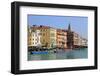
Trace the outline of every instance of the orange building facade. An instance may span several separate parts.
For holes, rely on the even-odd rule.
[[[57,29],[57,35],[56,33],[57,39],[56,38],[57,46],[59,48],[67,48],[67,30]]]

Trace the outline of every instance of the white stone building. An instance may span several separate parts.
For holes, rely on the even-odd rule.
[[[41,46],[40,37],[41,37],[40,32],[40,30],[33,30],[29,29],[28,36],[28,46],[32,46],[39,47]]]

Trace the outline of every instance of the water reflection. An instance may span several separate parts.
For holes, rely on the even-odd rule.
[[[56,53],[42,54],[30,54],[32,53],[28,52],[28,60],[49,60],[62,59],[77,59],[81,58],[79,59],[84,58],[88,58],[88,53],[87,48],[82,49],[78,50],[80,49],[76,50],[74,50],[68,51],[68,50],[64,52],[65,51],[63,51]]]

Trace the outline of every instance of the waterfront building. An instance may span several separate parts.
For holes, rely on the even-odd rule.
[[[74,32],[73,33],[73,48],[86,47],[87,47],[87,39],[86,39],[82,37],[78,34]]]
[[[42,47],[50,47],[50,27],[45,26],[41,25],[42,26],[38,26],[39,31],[40,29],[41,34],[41,38],[40,38],[42,45]]]
[[[51,27],[50,30],[50,47],[54,48],[54,46],[55,48],[57,44],[56,43],[56,29]]]
[[[71,27],[69,23],[67,34],[67,45],[69,49],[75,48],[86,47],[87,47],[87,39],[81,37],[78,33],[71,31]]]
[[[50,47],[50,27],[45,26],[41,25],[40,26],[36,25],[33,25],[31,28],[34,30],[40,30],[41,37],[40,38],[41,46],[44,47]]]
[[[87,41],[88,43],[87,39],[83,38],[82,39],[82,46],[87,47],[88,44]]]
[[[41,35],[40,37],[40,31],[38,30],[33,30],[30,28],[28,28],[28,46],[30,47],[34,47],[32,46],[36,47],[40,47],[41,45],[40,39]]]
[[[67,30],[59,29],[57,29],[57,47],[60,48],[67,48]]]
[[[35,30],[40,30],[41,35],[40,39],[42,47],[46,47],[49,48],[57,46],[56,45],[56,29],[55,29],[51,27],[42,25],[38,26],[37,25],[33,25],[31,28]]]
[[[31,26],[29,30],[28,31],[28,45],[31,46],[40,46],[41,44],[41,47],[52,48],[56,47],[60,48],[64,48],[67,49],[65,48],[72,49],[74,48],[85,47],[83,46],[87,47],[87,39],[86,39],[82,37],[77,33],[71,30],[71,28],[70,23],[67,30],[63,29],[55,29],[55,28],[43,25],[35,25]]]
[[[78,46],[82,46],[82,39],[83,39],[80,35],[78,41],[79,39],[78,44]]]
[[[78,34],[74,32],[73,33],[73,48],[78,48],[81,44],[81,39],[79,35],[80,34]]]

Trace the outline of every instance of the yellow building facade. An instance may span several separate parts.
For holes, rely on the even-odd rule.
[[[56,29],[52,28],[50,28],[50,47],[53,47],[51,48],[56,47],[57,43],[56,42]]]

